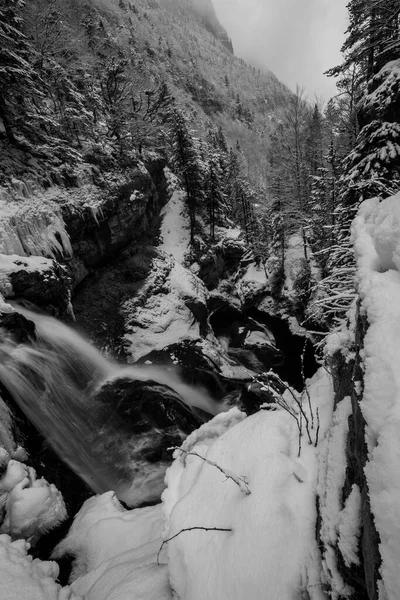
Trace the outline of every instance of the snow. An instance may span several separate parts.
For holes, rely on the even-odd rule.
[[[323,598],[318,577],[319,567],[319,555],[315,538],[315,485],[317,469],[316,450],[304,440],[301,458],[297,457],[298,433],[294,419],[285,410],[263,411],[246,418],[236,408],[217,416],[187,438],[182,447],[187,452],[195,452],[240,477],[245,476],[251,492],[248,496],[232,481],[225,478],[221,471],[197,457],[175,451],[176,458],[166,475],[167,488],[162,497],[167,524],[164,534],[165,540],[186,528],[197,527],[233,529],[230,531],[208,531],[196,530],[183,532],[164,546],[160,560],[168,563],[171,585],[177,598],[188,600],[240,599],[257,600],[265,596],[272,600],[289,600],[301,597],[303,590],[307,589],[312,599]],[[328,376],[321,370],[309,384],[313,407],[319,406],[321,414],[321,440],[325,434],[331,415],[332,391]]]
[[[0,506],[5,512],[4,520],[0,528],[0,533],[11,535],[13,539],[23,537],[34,541],[42,534],[54,528],[67,517],[66,509],[61,494],[53,484],[49,484],[45,479],[37,479],[35,470],[13,459],[8,462],[6,470],[0,480]]]
[[[241,229],[237,227],[236,228],[232,228],[216,226],[215,229],[215,233],[218,238],[222,237],[220,238],[238,239],[242,234],[243,233]]]
[[[252,262],[246,269],[245,273],[241,279],[245,282],[253,282],[264,285],[268,282],[267,281],[265,271],[262,265],[257,266]]]
[[[63,588],[55,582],[59,572],[58,563],[47,561],[41,561],[28,556],[29,544],[23,540],[12,541],[9,535],[2,534],[0,538],[0,600],[84,600],[79,596],[75,595],[69,586]]]
[[[9,313],[14,311],[14,310],[11,305],[6,302],[4,297],[0,290],[0,312],[3,313]]]
[[[395,102],[398,93],[400,82],[400,58],[386,63],[382,69],[373,77],[373,85],[374,91],[366,96],[364,103],[364,107],[367,109],[383,110],[392,103]]]
[[[124,337],[127,343],[127,350],[131,356],[130,361],[134,362],[154,350],[161,350],[172,344],[187,340],[196,340],[200,338],[200,325],[190,308],[194,305],[198,306],[206,304],[207,292],[205,287],[201,280],[189,270],[180,265],[170,256],[160,255],[153,259],[151,272],[134,298],[125,302],[122,309],[126,322],[125,328],[127,332]]]
[[[55,258],[59,256],[72,256],[72,250],[69,237],[59,208],[56,203],[41,196],[37,196],[25,201],[10,201],[4,200],[0,201],[0,252],[7,255],[14,254],[21,256],[27,256],[34,255]]]
[[[320,502],[321,525],[320,536],[324,546],[324,552],[322,564],[326,579],[332,589],[332,599],[337,600],[341,597],[347,597],[351,595],[351,590],[344,583],[337,567],[335,547],[338,539],[338,529],[340,521],[342,508],[341,502],[346,470],[346,446],[348,431],[348,418],[352,412],[350,397],[345,397],[336,407],[328,434],[320,446],[319,455],[319,469],[317,490]]]
[[[297,233],[290,236],[287,243],[287,247],[285,255],[284,267],[285,271],[285,279],[284,290],[289,296],[293,293],[295,280],[304,268],[305,257],[304,252],[304,242],[301,233]]]
[[[353,484],[351,492],[349,496],[346,500],[345,505],[339,516],[338,531],[339,535],[338,540],[338,546],[347,567],[351,567],[351,564],[359,565],[358,548],[359,539],[361,532],[361,494],[358,485]]]
[[[9,278],[9,274],[20,271],[35,272],[39,271],[44,273],[48,272],[48,277],[54,276],[54,260],[37,256],[22,257],[14,254],[10,255],[5,255],[0,253],[0,291],[3,295],[8,297],[13,295],[12,283]],[[7,312],[1,307],[3,306],[0,302],[0,307],[3,312]]]
[[[208,293],[203,283],[193,271],[182,266],[188,258],[190,247],[190,225],[185,193],[178,188],[178,180],[168,169],[164,169],[171,198],[161,211],[162,218],[157,256],[152,260],[152,268],[148,276],[141,286],[135,298],[126,302],[122,308],[125,319],[125,339],[130,362],[135,362],[150,352],[161,350],[169,346],[183,341],[197,340],[201,339],[199,319],[193,313],[192,308],[206,305]]]
[[[189,215],[186,200],[186,194],[180,190],[175,190],[167,204],[163,208],[160,214],[162,218],[159,248],[171,255],[177,262],[184,263],[185,259],[188,254],[190,247],[190,234]]]
[[[364,394],[360,406],[366,422],[366,435],[369,457],[365,470],[375,522],[380,538],[380,552],[382,560],[380,571],[382,579],[380,598],[400,598],[400,579],[398,575],[398,561],[400,554],[400,484],[399,471],[400,449],[400,343],[400,193],[396,195],[381,202],[376,198],[363,202],[353,225],[353,238],[357,264],[357,279],[362,311],[366,314],[369,325],[364,341]]]
[[[348,356],[349,350],[354,344],[354,332],[343,323],[340,327],[330,332],[326,337],[324,349],[325,356],[333,356],[336,352],[340,351],[344,356]]]
[[[173,600],[168,581],[168,575],[165,567],[157,565],[156,558],[160,547],[163,522],[160,505],[127,511],[120,505],[113,491],[87,500],[76,517],[68,535],[55,549],[53,557],[60,557],[68,553],[76,557],[73,568],[71,586],[75,593],[83,595],[86,600],[133,600]]]

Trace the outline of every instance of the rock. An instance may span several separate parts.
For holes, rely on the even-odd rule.
[[[215,289],[218,285],[221,279],[225,279],[236,272],[240,264],[240,260],[245,252],[245,245],[243,241],[228,238],[224,238],[221,242],[209,249],[199,260],[200,270],[199,275],[209,290]]]
[[[150,252],[152,256],[151,269],[138,288],[136,294],[121,304],[120,312],[124,320],[125,333],[124,338],[125,347],[129,362],[135,362],[150,352],[163,350],[165,347],[185,341],[200,339],[208,331],[207,291],[201,280],[189,270],[180,265],[170,256],[161,251],[151,248],[142,248],[143,255]],[[138,260],[137,254],[133,260]]]
[[[99,458],[99,463],[105,471],[110,470],[118,481],[116,491],[118,498],[133,507],[158,501],[164,488],[164,477],[166,469],[172,461],[172,453],[169,448],[181,445],[186,436],[200,426],[205,421],[196,416],[177,393],[169,387],[150,380],[146,381],[139,381],[129,377],[119,377],[105,382],[93,395],[92,400],[98,419],[105,424],[94,435],[92,440],[88,440],[92,455]]]
[[[67,269],[55,260],[41,257],[20,257],[16,255],[0,255],[0,291],[5,298],[15,299],[17,302],[21,299],[27,300],[41,307],[45,307],[55,314],[64,314],[69,310],[71,282]]]
[[[112,428],[114,422],[118,424],[118,430],[126,432],[130,435],[135,436],[150,432],[154,434],[146,449],[140,444],[140,451],[151,461],[164,459],[169,461],[170,453],[166,453],[167,447],[178,443],[202,423],[177,393],[169,387],[151,380],[141,381],[126,377],[120,377],[104,383],[92,398],[94,402],[101,405],[101,410],[103,417]]]
[[[91,202],[87,198],[82,198],[82,205],[68,201],[62,206],[63,217],[70,237],[74,256],[86,269],[90,269],[115,256],[117,252],[147,232],[166,200],[166,182],[163,171],[166,162],[159,157],[155,156],[147,161],[147,168],[141,163],[124,174],[124,179],[114,185],[113,192],[106,195],[99,189]],[[83,272],[83,267],[78,267],[75,263],[74,270]],[[79,283],[78,273],[75,283]]]
[[[0,328],[9,332],[12,333],[14,339],[17,344],[25,342],[31,339],[36,339],[35,324],[31,321],[27,319],[22,315],[16,312],[12,312],[14,313],[0,314]]]
[[[172,365],[179,366],[179,373],[188,384],[197,386],[204,387],[218,403],[223,404],[222,399],[233,390],[241,388],[244,382],[251,380],[251,374],[233,363],[223,351],[221,347],[210,340],[192,341],[187,340],[180,343],[171,345],[159,351],[154,351],[143,357],[139,362],[144,363],[149,362],[159,365]]]

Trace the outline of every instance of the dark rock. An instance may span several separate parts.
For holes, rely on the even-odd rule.
[[[103,424],[91,443],[91,451],[94,456],[99,455],[99,461],[105,469],[112,469],[123,487],[134,488],[133,496],[129,494],[121,497],[131,506],[138,506],[159,500],[164,487],[164,475],[166,469],[172,461],[171,447],[180,446],[187,435],[200,426],[204,421],[193,412],[176,392],[169,387],[150,380],[140,381],[127,377],[119,377],[105,383],[95,393],[92,398],[98,420]]]
[[[166,459],[171,455],[165,453],[167,447],[177,443],[199,426],[201,422],[177,393],[169,387],[151,380],[141,381],[126,377],[109,380],[98,390],[93,398],[94,402],[101,405],[102,418],[109,423],[118,420],[118,430],[124,430],[130,434],[135,435],[150,432],[156,433],[146,451],[146,457],[150,460],[159,460],[162,455]],[[156,440],[168,440],[166,448],[162,444],[157,446]]]
[[[180,343],[171,345],[160,351],[154,351],[143,357],[139,362],[144,363],[149,361],[154,364],[161,365],[179,365],[179,371],[182,377],[188,384],[193,385],[201,386],[207,389],[215,399],[220,400],[232,390],[237,388],[236,383],[228,378],[222,376],[219,365],[217,360],[213,361],[202,351],[202,347],[195,341],[185,341]]]
[[[22,315],[16,312],[11,313],[0,314],[0,327],[5,330],[12,333],[14,340],[18,343],[28,342],[31,339],[36,339],[35,328],[35,324],[31,321],[27,319]]]
[[[204,282],[208,289],[212,290],[217,287],[221,279],[225,279],[236,272],[240,264],[241,259],[245,251],[245,247],[242,241],[235,240],[227,238],[212,248],[204,255],[199,259],[200,271],[199,276]]]
[[[40,270],[36,271],[22,269],[11,273],[8,276],[12,285],[14,298],[17,300],[21,298],[27,300],[40,307],[45,307],[50,312],[56,315],[64,314],[68,309],[70,298],[71,280],[66,269],[53,260],[53,267],[47,271]]]
[[[271,404],[276,402],[271,392],[266,389],[266,387],[259,382],[254,382],[244,387],[240,394],[238,407],[249,415],[253,414],[259,411],[262,404]]]
[[[106,195],[99,189],[96,210],[86,207],[78,207],[66,202],[62,207],[63,217],[70,237],[75,259],[87,269],[95,268],[103,262],[116,256],[119,251],[148,232],[154,220],[158,216],[160,209],[166,202],[166,182],[163,171],[166,162],[160,158],[155,158],[147,162],[147,170],[142,166],[125,173],[125,182],[114,185],[114,190]],[[77,273],[76,284],[80,281],[78,271],[83,272],[82,268],[75,263],[72,270]]]

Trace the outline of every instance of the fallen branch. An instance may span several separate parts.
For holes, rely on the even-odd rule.
[[[225,475],[227,479],[230,479],[235,482],[243,493],[247,495],[251,494],[246,477],[242,477],[238,476],[230,470],[220,467],[217,463],[206,458],[195,452],[189,452],[178,447],[173,447],[167,449],[173,451],[177,450],[187,455],[196,456],[211,466],[215,467]]]
[[[209,527],[196,526],[188,528],[184,528],[174,535],[167,539],[163,541],[157,554],[157,565],[159,565],[159,557],[162,550],[165,544],[177,537],[182,533],[188,531],[197,530],[212,531],[216,531],[231,532],[234,530],[231,528],[225,528]]]

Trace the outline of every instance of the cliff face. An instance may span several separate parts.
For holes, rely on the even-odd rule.
[[[336,388],[335,411],[333,426],[340,434],[324,456],[328,465],[339,465],[336,478],[331,476],[320,488],[320,535],[323,548],[323,565],[328,584],[338,597],[369,598],[398,598],[400,593],[400,582],[398,574],[400,500],[398,459],[400,450],[400,384],[398,375],[400,362],[399,344],[400,308],[400,249],[399,226],[400,220],[399,193],[385,199],[373,198],[362,203],[352,226],[352,233],[357,267],[356,278],[359,304],[349,314],[349,325],[332,334],[327,347],[333,356],[331,363]],[[324,486],[330,488],[335,499],[336,512],[326,511]]]
[[[354,555],[351,562],[338,538],[332,546],[322,535],[323,555],[327,555],[330,547],[335,552],[337,573],[333,567],[325,569],[330,586],[337,591],[342,588],[342,592],[347,588],[351,594],[351,598],[364,598],[370,600],[377,600],[380,575],[381,559],[379,546],[380,538],[376,529],[375,520],[371,507],[369,488],[365,472],[365,468],[369,460],[368,448],[366,442],[366,423],[360,404],[363,398],[364,364],[363,359],[365,338],[368,328],[368,322],[365,315],[361,314],[359,304],[355,319],[354,340],[350,354],[345,357],[340,351],[334,354],[330,362],[335,390],[335,409],[343,402],[350,401],[348,417],[344,417],[343,424],[345,431],[344,462],[345,468],[338,498],[340,512],[344,510],[355,489],[359,500],[356,511],[357,537],[354,543]],[[322,515],[320,535],[326,525]]]

